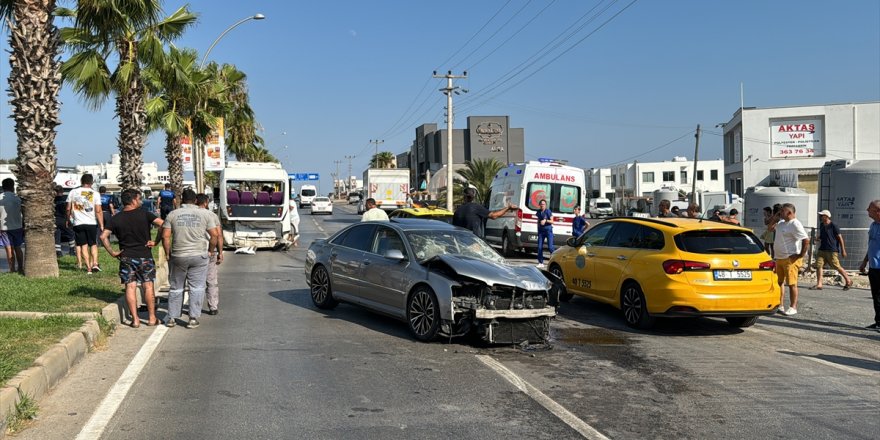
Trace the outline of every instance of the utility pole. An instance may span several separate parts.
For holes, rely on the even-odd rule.
[[[374,158],[375,159],[374,168],[379,168],[378,163],[378,148],[379,144],[384,143],[384,140],[371,140],[368,142],[375,144],[375,150],[376,152]]]
[[[467,73],[465,70],[461,76],[453,75],[451,70],[444,75],[437,75],[436,71],[433,72],[433,78],[447,78],[447,86],[439,90],[447,96],[447,177],[447,210],[453,211],[453,127],[454,119],[452,93],[459,94],[460,87],[453,87],[453,79],[467,78]],[[467,90],[461,89],[466,94]]]
[[[691,203],[695,204],[697,203],[696,184],[698,171],[697,173],[698,159],[699,147],[701,132],[700,124],[698,124],[696,129],[695,138],[696,139],[695,144],[694,164]],[[700,207],[704,209],[706,207]]]
[[[337,200],[339,197],[340,192],[339,189],[339,165],[343,162],[340,160],[335,160],[334,162],[336,165],[336,175],[334,185]]]
[[[350,181],[352,173],[352,159],[356,156],[352,155],[346,155],[345,157],[348,161],[348,177],[347,175],[348,182],[347,184],[348,188],[348,192],[350,192],[354,190],[355,189],[351,187],[351,181]]]

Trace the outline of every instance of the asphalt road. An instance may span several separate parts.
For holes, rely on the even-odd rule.
[[[302,269],[307,244],[358,220],[353,206],[337,205],[335,215],[314,217],[302,212],[302,246],[287,252],[259,252],[253,256],[228,254],[221,270],[221,308],[219,316],[204,316],[198,329],[169,328],[103,433],[104,439],[199,438],[428,438],[582,438],[576,427],[588,425],[612,439],[685,438],[876,438],[880,428],[880,334],[862,329],[872,314],[868,290],[827,288],[820,292],[804,290],[799,316],[762,318],[752,329],[730,329],[722,319],[662,320],[650,333],[627,329],[615,309],[577,298],[562,306],[553,326],[553,346],[476,348],[461,342],[415,343],[402,323],[344,304],[329,312],[312,307]],[[143,327],[136,330],[122,328],[106,352],[90,355],[50,397],[41,410],[41,420],[19,438],[74,438],[139,347],[156,330]],[[502,365],[524,382],[517,387],[487,365]]]

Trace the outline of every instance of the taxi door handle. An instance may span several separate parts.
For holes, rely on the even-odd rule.
[[[623,255],[618,255],[617,258],[619,260],[627,260],[627,257]]]

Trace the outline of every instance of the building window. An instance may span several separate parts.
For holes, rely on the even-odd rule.
[[[654,181],[654,172],[643,172],[642,175],[642,182],[645,183],[653,183]]]
[[[607,185],[611,185],[612,183],[612,177],[610,176],[605,176],[605,184]]]
[[[696,179],[699,181],[703,181],[704,179],[704,171],[702,170],[698,170],[696,174]]]
[[[617,185],[617,175],[615,174],[611,176],[611,183],[612,187],[616,187]]]
[[[688,174],[686,170],[682,170],[681,172],[680,170],[680,183],[683,184],[687,184],[687,174]]]
[[[663,181],[666,182],[674,182],[675,178],[674,173],[674,171],[664,171],[663,174]]]
[[[710,170],[710,178],[712,181],[716,181],[719,180],[719,174],[718,170]]]
[[[620,177],[621,186],[626,186],[626,174],[621,174]]]

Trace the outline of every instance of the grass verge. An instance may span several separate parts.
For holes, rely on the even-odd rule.
[[[17,274],[0,273],[0,311],[65,312],[99,312],[103,307],[119,298],[122,292],[118,277],[118,261],[102,250],[99,254],[99,263],[103,271],[89,275],[83,270],[77,270],[75,257],[67,256],[59,258],[59,278],[27,278]]]
[[[21,371],[31,366],[36,358],[40,356],[51,346],[82,326],[85,321],[82,319],[61,315],[36,319],[0,318],[0,384],[4,384]]]
[[[19,395],[20,400],[15,406],[15,410],[7,416],[7,434],[13,435],[27,427],[29,423],[37,418],[38,407],[34,399],[29,396],[24,394]]]

